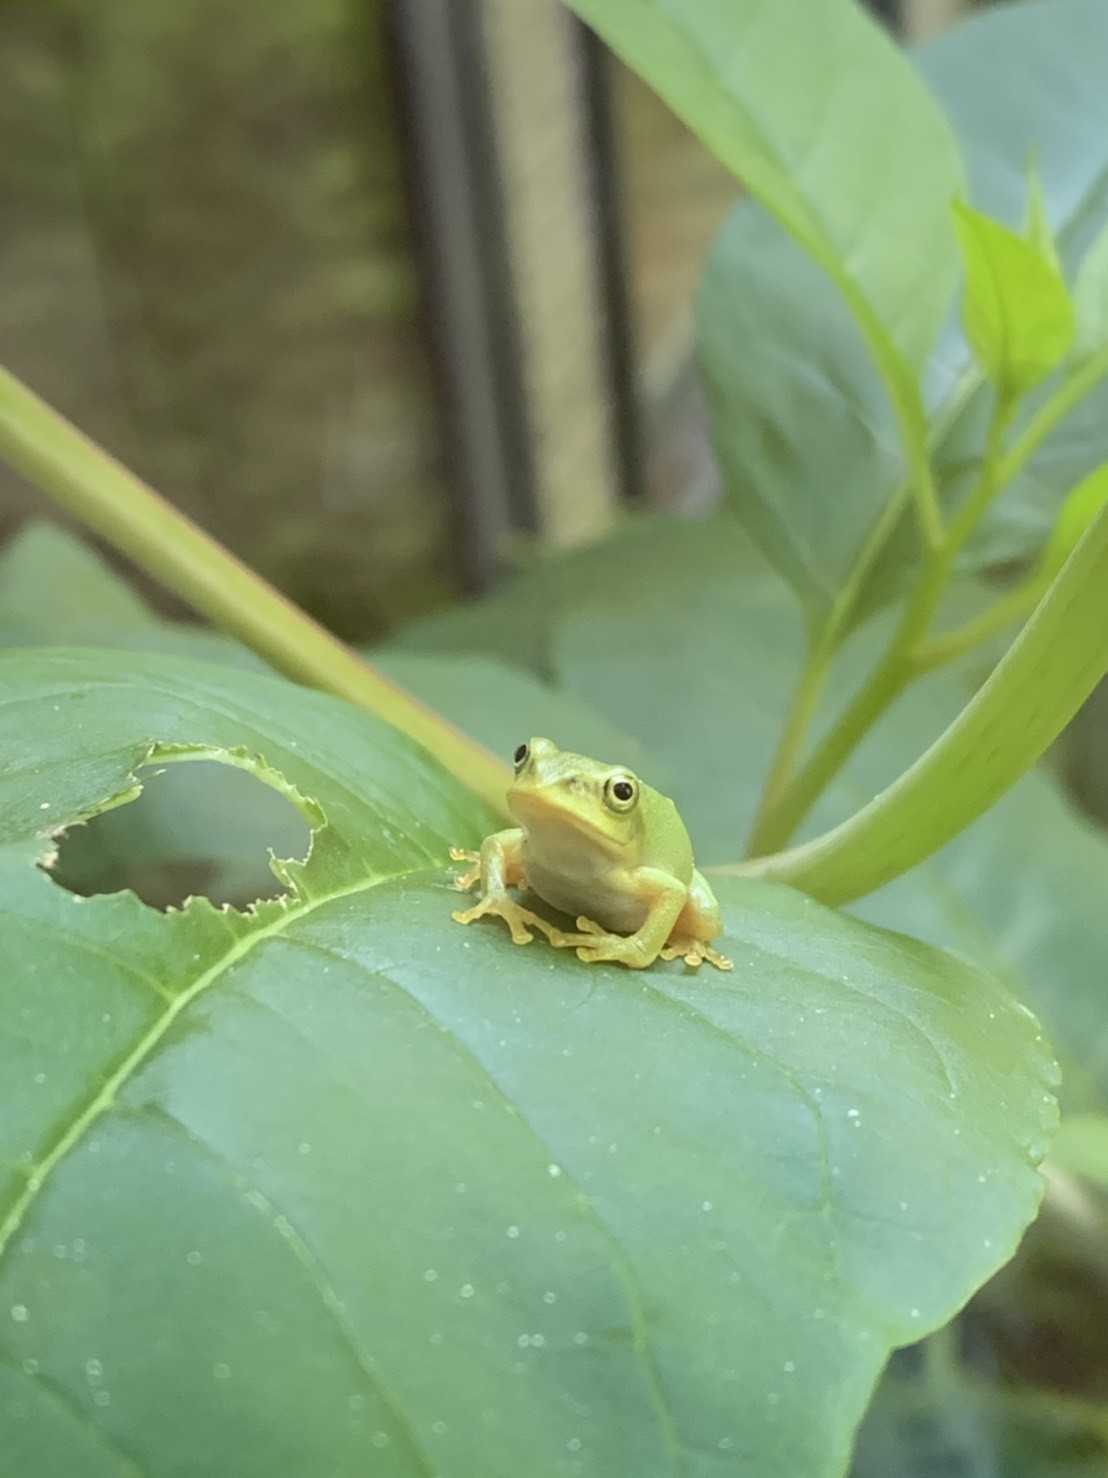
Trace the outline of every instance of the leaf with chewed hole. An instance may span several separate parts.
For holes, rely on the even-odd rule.
[[[588,966],[540,941],[518,949],[495,920],[465,930],[452,922],[450,843],[474,844],[490,823],[480,806],[407,740],[342,704],[263,676],[132,654],[15,651],[0,658],[0,1430],[22,1478],[123,1471],[164,1478],[277,1473],[488,1478],[488,1474],[828,1478],[843,1472],[853,1430],[889,1350],[944,1322],[1011,1252],[1041,1193],[1036,1166],[1053,1124],[1052,1063],[1033,1019],[994,978],[941,952],[835,914],[784,888],[731,880],[721,889],[732,975]],[[126,893],[83,899],[61,889],[41,864],[66,825],[133,798],[144,764],[201,759],[242,765],[286,797],[314,828],[307,861],[275,864],[288,895],[239,914],[199,901],[161,915]]]

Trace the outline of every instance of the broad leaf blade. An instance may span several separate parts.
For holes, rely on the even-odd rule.
[[[923,360],[948,305],[956,275],[956,256],[947,211],[962,181],[960,158],[941,114],[888,36],[850,0],[570,0],[573,8],[655,89],[807,251],[844,284],[909,363]]]
[[[793,584],[806,607],[819,618],[853,578],[869,539],[905,483],[897,426],[861,337],[847,319],[836,291],[761,212],[742,205],[730,216],[711,252],[698,303],[698,322],[716,445],[732,503],[767,555]],[[918,68],[951,120],[968,165],[973,204],[1015,229],[1025,217],[1028,158],[1035,158],[1046,213],[1071,271],[1108,216],[1108,15],[1099,0],[1055,0],[1049,5],[998,6],[962,24],[916,54]],[[991,508],[965,560],[970,568],[1025,559],[1040,550],[1066,491],[1108,456],[1108,385],[1068,416],[1022,476]],[[935,456],[940,494],[948,507],[957,507],[980,466],[991,396],[952,315],[927,365],[925,384],[935,431]],[[893,539],[864,582],[856,614],[864,618],[902,592],[919,553],[909,515],[904,515]]]
[[[662,774],[690,827],[699,860],[710,867],[739,856],[755,813],[763,780],[804,652],[799,616],[782,583],[753,554],[730,517],[700,523],[644,521],[623,537],[619,559],[611,542],[561,559],[479,604],[426,621],[406,635],[406,645],[447,652],[486,650],[524,663],[636,740]],[[1006,979],[1045,1019],[1066,1066],[1066,1102],[1073,1106],[1096,1105],[1108,1094],[1108,1025],[1105,1020],[1103,959],[1108,958],[1108,840],[1073,810],[1048,772],[1030,774],[970,829],[917,869],[853,908],[865,918],[954,949]],[[845,819],[898,777],[959,713],[972,689],[945,671],[920,681],[892,708],[829,788],[805,829],[815,835]],[[842,655],[830,691],[837,702],[856,686],[886,635],[877,622]],[[658,701],[658,694],[680,694],[680,703]]]
[[[148,1473],[319,1471],[484,1478],[488,1473],[703,1474],[830,1478],[845,1466],[851,1432],[889,1347],[943,1321],[1009,1252],[1038,1198],[1037,1160],[1052,1122],[1051,1066],[1033,1022],[992,979],[949,957],[828,913],[789,891],[733,882],[723,891],[732,977],[594,969],[538,945],[518,950],[500,929],[453,925],[446,846],[478,836],[487,818],[408,743],[339,704],[262,677],[126,655],[54,653],[0,657],[0,740],[13,765],[0,779],[4,955],[0,1089],[0,1345],[19,1384],[4,1396],[30,1474],[47,1473],[73,1420]],[[318,827],[310,861],[283,869],[294,896],[240,916],[197,905],[160,917],[124,895],[75,902],[32,865],[44,832],[127,792],[153,741],[173,754],[226,755],[287,791]]]
[[[845,305],[815,264],[760,209],[744,207],[732,213],[712,247],[697,298],[698,339],[715,449],[732,507],[746,529],[817,620],[825,616],[857,560],[863,538],[905,475],[906,463],[884,386]]]

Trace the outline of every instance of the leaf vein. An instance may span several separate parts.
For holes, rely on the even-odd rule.
[[[96,1119],[114,1103],[117,1094],[161,1042],[177,1019],[191,1004],[259,943],[278,935],[294,920],[301,918],[334,899],[368,891],[387,879],[382,875],[287,908],[269,924],[236,939],[222,956],[173,999],[106,1078],[99,1089],[61,1131],[47,1152],[30,1171],[27,1185],[0,1224],[0,1260],[53,1173],[66,1156],[82,1139]]]
[[[146,1478],[145,1469],[119,1445],[117,1441],[90,1419],[90,1415],[68,1391],[52,1378],[41,1373],[31,1377],[5,1350],[0,1350],[0,1361],[22,1377],[37,1389],[48,1394],[51,1405],[59,1410],[93,1440],[95,1446],[115,1463],[125,1478]]]
[[[633,1334],[632,1345],[643,1366],[675,1473],[681,1472],[678,1456],[682,1446],[665,1396],[661,1374],[651,1344],[645,1306],[633,1262],[616,1235],[600,1215],[586,1191],[565,1165],[566,1155],[553,1150],[536,1127],[512,1101],[491,1070],[459,1036],[453,1028],[433,1011],[427,1003],[381,968],[371,973],[403,995],[439,1029],[452,1049],[478,1076],[506,1112],[529,1133],[542,1152],[544,1165],[556,1160],[561,1164],[567,1184],[573,1188],[589,1222],[608,1248],[627,1299]],[[351,960],[318,941],[298,939],[294,942],[297,947],[314,951],[350,965]]]
[[[246,1194],[250,1204],[287,1246],[338,1329],[340,1334],[372,1388],[408,1435],[412,1448],[428,1478],[437,1478],[437,1469],[421,1443],[412,1420],[384,1380],[376,1361],[349,1320],[333,1283],[307,1240],[297,1229],[287,1214],[254,1182],[240,1172],[223,1151],[197,1135],[181,1120],[158,1105],[147,1103],[140,1105],[116,1105],[116,1112],[127,1117],[156,1119],[185,1139],[213,1163],[229,1186]]]

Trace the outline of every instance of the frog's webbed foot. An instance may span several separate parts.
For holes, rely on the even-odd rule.
[[[455,876],[454,885],[459,891],[465,891],[472,887],[480,878],[480,853],[453,847],[449,850],[452,861],[467,861],[476,865],[464,872]]]
[[[458,923],[469,924],[482,917],[493,916],[502,918],[508,925],[513,942],[521,945],[531,943],[533,936],[529,929],[536,929],[554,942],[560,931],[536,914],[518,904],[506,894],[491,894],[485,896],[469,909],[453,911],[452,917]]]
[[[692,968],[697,968],[701,963],[706,962],[723,971],[730,971],[733,967],[733,962],[708,946],[705,942],[690,939],[671,939],[659,954],[664,960],[681,959]]]
[[[587,963],[611,962],[624,964],[632,968],[644,968],[657,957],[637,935],[626,936],[613,933],[597,923],[583,916],[576,919],[576,927],[579,933],[573,934],[557,931],[557,935],[550,935],[551,942],[557,946],[575,948],[578,958]]]

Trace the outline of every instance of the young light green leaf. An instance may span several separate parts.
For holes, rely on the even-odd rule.
[[[250,1477],[288,1471],[487,1478],[491,1443],[499,1472],[558,1478],[574,1453],[598,1475],[758,1474],[758,1478],[840,1478],[855,1426],[889,1350],[942,1323],[1010,1253],[1042,1190],[1035,1167],[1053,1127],[1052,1065],[1035,1022],[996,978],[950,956],[826,911],[789,890],[725,879],[721,892],[734,974],[705,981],[675,965],[635,975],[452,921],[448,842],[474,842],[491,819],[411,742],[342,704],[264,676],[145,655],[65,651],[0,655],[0,954],[0,1416],[19,1474],[101,1473],[106,1451],[154,1478],[184,1471],[202,1431],[210,1469]],[[161,916],[125,894],[76,901],[35,864],[58,829],[134,791],[136,768],[202,755],[242,765],[293,799],[316,830],[308,861],[277,866],[289,896],[246,913],[217,911],[201,900]]]
[[[1073,302],[1057,262],[1032,242],[960,201],[954,206],[955,222],[966,271],[961,322],[980,367],[994,383],[1001,396],[1011,402],[1041,381],[1064,359],[1073,342],[1075,323]]]
[[[1075,487],[1064,500],[1050,538],[1036,567],[1035,576],[1045,581],[1052,579],[1059,572],[1090,526],[1108,503],[1108,463],[1093,472]]]
[[[1064,273],[1054,233],[1049,220],[1041,178],[1036,167],[1032,165],[1029,170],[1027,211],[1024,226],[1024,236],[1040,256],[1053,267],[1060,276]]]
[[[1082,259],[1077,277],[1074,295],[1077,324],[1076,348],[1079,355],[1086,357],[1108,348],[1108,222],[1094,239]]]

